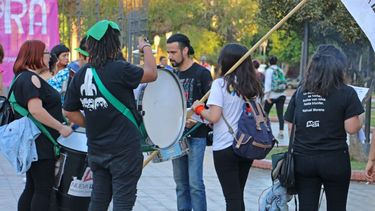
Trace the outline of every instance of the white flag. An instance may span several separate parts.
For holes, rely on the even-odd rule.
[[[375,0],[341,0],[342,2],[358,24],[368,38],[371,44],[374,51],[375,51]]]

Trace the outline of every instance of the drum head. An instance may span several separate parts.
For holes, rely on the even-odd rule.
[[[143,89],[140,94],[141,96],[137,99],[142,105],[142,109],[144,112],[143,121],[148,135],[152,142],[160,148],[164,148],[168,147],[181,138],[185,127],[186,111],[186,102],[182,87],[177,77],[169,71],[165,70],[158,70],[158,77],[156,81],[148,84]]]
[[[87,153],[87,140],[86,133],[82,132],[80,132],[74,131],[70,136],[66,137],[64,137],[60,136],[57,140],[58,143],[65,148],[85,153]]]

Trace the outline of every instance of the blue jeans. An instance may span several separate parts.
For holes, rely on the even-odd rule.
[[[203,165],[204,155],[206,144],[206,138],[189,138],[188,140],[189,154],[180,158],[172,160],[173,168],[174,179],[176,183],[177,203],[177,207],[178,211],[185,211],[189,210],[200,211],[207,211],[207,206],[206,199],[205,188],[203,180]]]

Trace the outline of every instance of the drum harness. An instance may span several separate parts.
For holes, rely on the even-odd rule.
[[[32,116],[29,111],[17,103],[14,94],[14,92],[12,91],[9,98],[9,102],[11,103],[13,109],[22,116],[30,118],[33,122],[46,137],[50,140],[54,147],[54,150],[55,156],[59,156],[60,154],[60,146],[52,136],[50,133],[42,123],[41,123]],[[14,83],[14,82],[22,73],[17,76],[18,77],[13,79],[12,84]]]

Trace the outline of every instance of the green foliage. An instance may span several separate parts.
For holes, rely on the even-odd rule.
[[[277,56],[281,62],[286,62],[291,64],[295,64],[299,62],[301,51],[301,43],[302,41],[298,35],[294,32],[293,31],[288,33],[284,30],[280,30],[271,35],[270,40],[270,45],[272,45],[271,50],[269,53],[271,55],[277,55]]]

